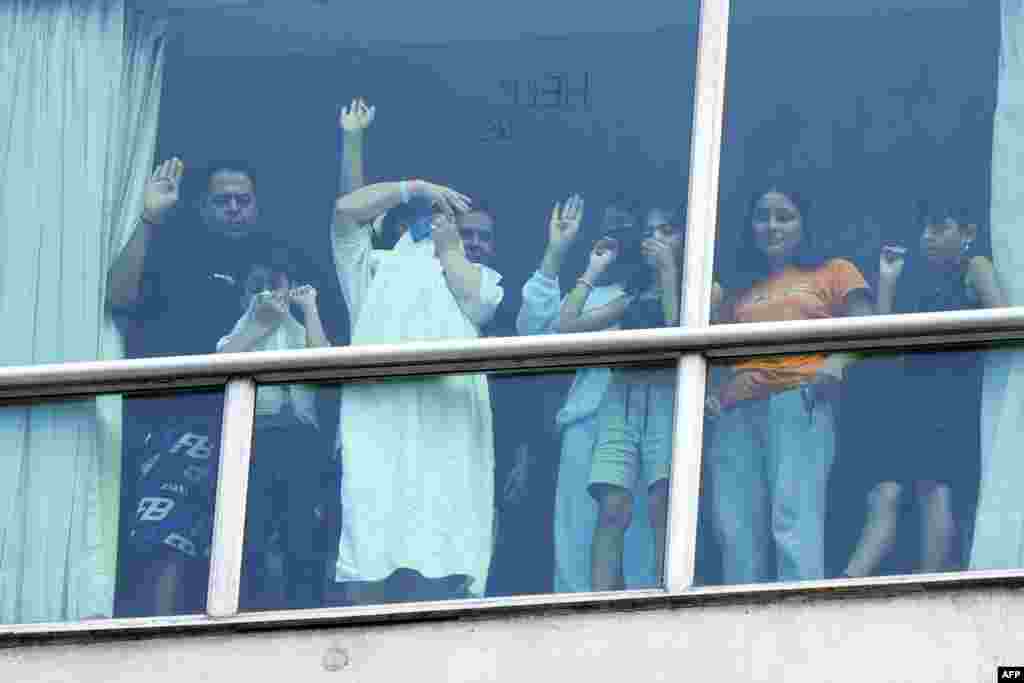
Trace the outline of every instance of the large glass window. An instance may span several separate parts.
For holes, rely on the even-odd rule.
[[[645,9],[575,7],[557,18],[545,3],[520,4],[508,25],[453,4],[431,9],[420,26],[412,16],[330,3],[127,2],[111,9],[105,0],[66,0],[41,6],[28,0],[0,2],[6,70],[0,80],[0,178],[0,306],[10,333],[0,347],[0,365],[261,349],[356,342],[462,338],[677,324],[698,4],[651,2]],[[309,334],[276,334],[275,307],[293,332],[301,323]],[[399,330],[388,325],[383,308],[409,320]],[[251,303],[251,288],[274,295],[271,302]],[[309,295],[294,292],[304,284],[319,290],[314,312]],[[229,344],[217,344],[234,329],[246,333]]]
[[[1019,466],[1019,403],[1002,396],[1009,368],[1020,360],[1016,349],[965,349],[900,353],[844,353],[758,357],[712,365],[707,403],[707,431],[704,454],[699,580],[707,584],[734,584],[1019,567],[1019,530],[1013,522],[1020,507],[1006,495],[1006,482],[1015,480]]]
[[[962,310],[1006,305],[1018,274],[1013,255],[1019,248],[1015,184],[1019,175],[1006,165],[992,163],[1000,41],[999,3],[928,0],[881,3],[808,4],[790,1],[755,5],[740,3],[734,10],[729,38],[726,117],[722,147],[715,297],[717,322],[759,322],[887,313]],[[999,99],[1004,107],[1015,98],[1009,91]]]
[[[315,410],[318,387],[306,385],[262,385],[258,390],[252,465],[250,474],[240,608],[244,610],[399,602],[502,595],[654,588],[662,584],[676,384],[676,366],[641,368],[581,368],[574,373],[462,375],[345,383],[334,396],[321,386],[322,411]]]
[[[4,503],[0,526],[0,624],[74,621],[122,616],[154,616],[203,612],[205,607],[221,425],[222,390],[163,396],[105,395],[90,399],[49,401],[27,405],[11,404],[0,408],[0,498]]]

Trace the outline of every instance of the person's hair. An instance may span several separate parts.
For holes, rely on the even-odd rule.
[[[208,192],[212,178],[218,173],[227,171],[241,173],[247,176],[255,189],[257,184],[256,173],[251,163],[242,160],[228,159],[219,159],[210,162],[194,171],[186,171],[185,175],[186,181],[186,192],[195,203],[205,197]]]
[[[731,280],[729,289],[736,292],[746,291],[770,274],[770,264],[757,245],[753,231],[754,216],[758,202],[768,193],[778,193],[789,199],[796,207],[800,215],[801,223],[801,238],[793,258],[793,264],[803,269],[813,269],[821,266],[825,259],[819,250],[810,218],[811,208],[809,202],[799,193],[782,184],[773,184],[752,195],[749,202],[739,246],[733,266]]]
[[[951,218],[961,227],[972,223],[977,223],[973,218],[971,211],[963,205],[951,202],[950,200],[936,197],[930,197],[917,200],[915,204],[915,219],[919,227],[923,228],[930,224],[940,223]]]
[[[238,274],[243,282],[254,267],[261,266],[267,268],[272,276],[285,275],[292,284],[296,281],[296,263],[293,251],[289,246],[279,241],[266,239],[255,240],[248,251],[248,257],[244,272]]]
[[[641,210],[639,204],[621,192],[611,199],[597,216],[597,221],[586,230],[588,237],[587,255],[589,255],[597,242],[608,236],[614,236],[619,242],[620,249],[619,256],[609,269],[607,275],[607,282],[623,284],[633,279],[637,263],[626,263],[630,254],[623,253],[628,249],[630,242],[639,242],[645,229],[645,223],[641,219],[644,214]],[[629,217],[631,226],[628,228],[622,223],[608,224],[605,219],[610,210]]]

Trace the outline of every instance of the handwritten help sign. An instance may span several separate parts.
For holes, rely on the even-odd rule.
[[[498,86],[504,97],[506,106],[514,108],[523,108],[534,111],[549,111],[572,112],[590,111],[592,104],[592,76],[589,71],[582,72],[547,72],[536,78],[503,79],[498,81]],[[510,116],[489,119],[481,136],[481,141],[491,143],[513,141],[513,124]]]

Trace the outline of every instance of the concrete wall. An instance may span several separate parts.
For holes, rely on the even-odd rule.
[[[584,611],[367,626],[149,638],[78,643],[20,645],[0,650],[0,681],[80,681],[148,683],[167,681],[334,681],[349,683],[376,681],[514,681],[518,682],[649,681],[837,681],[946,681],[958,683],[995,680],[997,665],[1024,665],[1024,632],[1017,627],[1024,617],[1024,593],[1011,587],[984,587],[856,597],[793,596],[761,602],[701,603],[637,611]]]

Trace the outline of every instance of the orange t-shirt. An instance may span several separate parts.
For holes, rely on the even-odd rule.
[[[741,323],[828,318],[843,314],[847,296],[851,291],[868,288],[863,276],[853,264],[843,259],[833,259],[814,270],[805,270],[792,266],[755,284],[751,289],[741,294],[731,305],[732,321]],[[729,407],[739,401],[759,398],[797,386],[812,377],[824,364],[825,353],[754,358],[736,363],[732,368],[734,375],[721,391],[720,396],[723,407]]]

